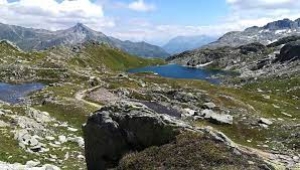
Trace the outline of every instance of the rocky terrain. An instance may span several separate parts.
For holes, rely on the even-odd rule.
[[[164,78],[152,73],[127,74],[126,69],[166,63],[158,59],[144,59],[130,55],[117,48],[95,41],[89,41],[74,45],[57,46],[43,51],[31,51],[25,52],[7,41],[1,41],[0,46],[1,74],[0,78],[2,83],[18,84],[26,82],[38,82],[46,85],[43,89],[30,93],[20,104],[0,103],[0,169],[59,170],[87,169],[91,170],[114,169],[234,169],[264,170],[300,169],[300,145],[299,134],[300,114],[299,37],[286,37],[268,45],[253,43],[237,47],[224,47],[213,50],[209,49],[186,52],[168,59],[169,62],[176,62],[194,67],[201,65],[215,69],[222,69],[240,73],[232,79],[226,80],[223,85],[214,85],[204,81]]]
[[[299,78],[284,81],[277,84],[271,81],[266,84],[260,83],[248,85],[237,89],[219,87],[199,81],[181,80],[181,81],[162,78],[151,75],[123,76],[110,81],[110,83],[117,82],[110,91],[96,90],[89,93],[88,99],[98,103],[105,102],[107,106],[94,113],[84,127],[86,157],[89,169],[104,169],[108,168],[127,169],[162,168],[171,169],[227,169],[231,168],[242,169],[282,169],[286,168],[299,169],[299,157],[297,133],[298,124],[299,102],[298,98],[299,94]],[[290,81],[290,86],[285,88],[293,89],[288,94],[281,84],[285,84]],[[93,98],[102,94],[106,96],[105,100],[100,98]],[[274,84],[272,90],[267,86]],[[128,87],[121,86],[128,83]],[[136,81],[137,76],[140,81]]]
[[[22,49],[27,51],[34,50],[42,50],[53,47],[63,45],[76,45],[76,44],[91,40],[104,43],[109,45],[123,50],[128,53],[139,56],[144,57],[149,57],[164,58],[170,55],[159,47],[143,42],[139,42],[137,43],[129,41],[122,41],[118,39],[111,37],[107,36],[100,32],[95,31],[84,25],[80,23],[66,30],[52,31],[38,29],[19,27],[21,26],[8,25],[0,23],[0,40],[4,39],[12,42]]]
[[[101,75],[109,76],[118,70],[125,70],[130,68],[162,63],[162,60],[148,60],[129,55],[115,48],[95,42],[88,42],[74,46],[64,46],[53,48],[48,51],[38,52],[24,52],[6,41],[0,42],[1,70],[1,82],[6,83],[40,82],[47,86],[37,92],[33,92],[20,104],[1,103],[0,108],[0,126],[1,136],[0,140],[1,144],[0,149],[0,169],[10,170],[29,169],[53,170],[64,169],[86,169],[84,151],[84,142],[81,130],[81,126],[86,121],[88,114],[101,107],[101,104],[92,103],[84,99],[87,92],[86,89],[102,84],[106,87],[105,83],[100,80]]]
[[[295,76],[299,75],[300,68],[299,66],[300,62],[298,50],[298,47],[300,43],[300,37],[296,36],[288,36],[290,37],[285,37],[273,43],[266,45],[266,46],[260,43],[253,43],[236,47],[229,47],[227,46],[214,49],[199,49],[192,51],[188,51],[168,58],[167,61],[180,64],[185,65],[189,67],[204,67],[214,69],[218,69],[236,72],[241,75],[239,77],[245,81],[256,79],[264,77],[266,78],[279,76],[280,77],[286,77]]]

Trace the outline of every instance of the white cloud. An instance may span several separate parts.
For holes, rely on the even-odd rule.
[[[135,28],[128,26],[125,29],[124,27],[120,30],[116,30],[110,33],[121,39],[128,39],[136,41],[145,41],[157,43],[161,45],[170,39],[176,36],[180,35],[184,35],[188,36],[193,35],[200,35],[202,34],[216,36],[220,36],[230,31],[240,31],[248,27],[255,26],[263,26],[269,22],[285,18],[295,19],[300,18],[300,0],[223,0],[226,1],[230,9],[227,15],[224,16],[220,16],[219,22],[213,23],[209,25],[193,25],[189,26],[185,25],[169,25],[167,22],[163,25],[159,25],[152,23],[141,24],[141,21],[133,21],[136,23],[127,23],[135,26]]]
[[[106,18],[104,15],[103,9],[101,5],[92,3],[88,0],[64,0],[60,3],[54,0],[21,0],[14,2],[9,3],[5,0],[0,0],[0,6],[1,4],[0,13],[0,21],[5,23],[38,28],[42,28],[55,30],[69,27],[73,25],[78,22],[81,22],[89,26],[98,30],[106,27],[110,27],[114,26],[114,22],[110,18]]]
[[[192,35],[202,35],[200,34],[215,36],[220,36],[230,31],[240,31],[248,27],[255,26],[263,26],[269,22],[287,18],[294,20],[295,19],[300,18],[300,1],[298,0],[226,0],[229,6],[230,10],[226,16],[220,16],[219,22],[213,23],[209,25],[193,25],[189,26],[183,25],[168,25],[167,23],[164,25],[158,25],[151,23],[144,26],[137,24],[134,25],[138,26],[138,29],[132,29],[122,30],[116,31],[115,35],[122,39],[128,39],[136,41],[145,41],[157,43],[161,45],[170,39],[176,36],[181,35],[189,36]]]
[[[128,5],[128,8],[132,10],[144,12],[152,11],[155,10],[155,5],[151,4],[148,4],[143,1],[145,0],[137,0],[133,2]]]
[[[261,8],[262,9],[274,9],[285,8],[290,9],[299,7],[300,3],[299,0],[226,0],[226,2],[236,8],[245,9]]]
[[[227,22],[232,22],[234,21],[247,24],[243,28],[256,25],[257,26],[262,26],[269,22],[286,18],[288,18],[292,20],[296,19],[300,17],[300,0],[226,0],[231,10],[227,18]]]
[[[161,44],[174,37],[180,35],[199,35],[203,34],[210,35],[221,35],[229,31],[239,31],[251,26],[262,26],[269,22],[285,18],[295,19],[300,17],[300,0],[225,0],[229,6],[230,10],[226,16],[221,16],[218,22],[207,25],[170,25],[167,21],[163,25],[150,22],[148,18],[139,18],[139,15],[129,19],[128,16],[114,16],[114,20],[104,15],[103,6],[107,10],[132,10],[140,12],[148,12],[156,9],[156,6],[145,0],[131,0],[131,4],[118,1],[106,0],[97,0],[95,4],[87,0],[63,0],[60,4],[54,0],[20,0],[15,2],[9,3],[5,0],[0,0],[0,21],[9,24],[19,25],[29,27],[52,29],[52,30],[63,29],[72,26],[77,22],[81,22],[96,30],[102,31],[106,34],[125,40],[156,42]]]
[[[3,5],[7,3],[7,1],[5,0],[0,0],[0,5]]]

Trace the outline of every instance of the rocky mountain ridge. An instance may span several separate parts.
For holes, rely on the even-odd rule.
[[[110,45],[121,49],[131,54],[143,57],[150,57],[163,58],[169,56],[169,54],[159,47],[143,42],[137,43],[129,41],[122,41],[118,39],[111,37],[105,35],[105,34],[93,30],[81,23],[76,24],[75,26],[65,30],[51,31],[41,29],[25,28],[20,26],[8,25],[0,23],[0,39],[8,40],[14,43],[22,49],[26,51],[33,50],[42,50],[56,46],[63,45],[73,45],[85,42],[85,41],[92,40]]]
[[[235,47],[255,42],[258,42],[263,44],[266,45],[276,41],[283,37],[295,35],[300,35],[300,18],[293,21],[289,19],[285,19],[272,22],[269,23],[262,27],[259,27],[255,26],[247,28],[243,31],[237,31],[229,32],[224,35],[218,39],[218,40],[207,45],[203,46],[203,48],[215,48],[225,46],[230,46]]]

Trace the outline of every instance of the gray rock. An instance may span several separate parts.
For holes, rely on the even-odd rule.
[[[112,168],[123,155],[131,151],[140,150],[152,146],[159,146],[167,143],[173,140],[178,133],[179,128],[180,129],[184,127],[174,119],[167,116],[157,114],[143,105],[136,103],[121,102],[114,105],[105,107],[98,111],[92,116],[88,120],[87,124],[83,127],[86,153],[86,158],[88,169],[102,170],[103,169]]]
[[[42,112],[33,108],[29,108],[27,111],[27,113],[29,117],[34,119],[39,123],[48,123],[54,120],[50,117],[49,113],[45,112]]]
[[[47,136],[44,138],[50,141],[56,140],[55,139],[55,137],[51,136]]]
[[[294,41],[296,42],[291,42],[285,45],[281,48],[280,54],[276,59],[276,61],[278,61],[282,63],[285,62],[291,61],[300,60],[300,41]]]
[[[145,87],[146,85],[146,83],[141,80],[139,80],[138,83],[140,87]]]
[[[9,124],[1,120],[0,121],[0,129],[2,127],[6,127],[11,126]]]
[[[298,161],[300,159],[299,156],[295,156],[294,155],[293,160]]]
[[[71,142],[77,143],[79,145],[77,146],[84,147],[84,139],[81,137],[68,137],[67,140]]]
[[[211,102],[206,102],[208,103],[204,103],[204,106],[209,109],[213,109],[217,107],[216,106],[215,104]]]
[[[273,124],[273,122],[268,119],[264,118],[260,118],[259,123],[261,124],[268,125],[268,126]]]
[[[61,134],[58,138],[60,143],[64,143],[68,142],[68,140],[66,136],[62,135]]]
[[[34,153],[41,152],[46,152],[49,150],[47,149],[46,149],[44,144],[40,143],[39,140],[41,139],[40,137],[35,135],[33,137],[27,130],[23,129],[21,130],[17,130],[16,129],[14,138],[19,142],[19,145],[20,147],[28,152],[36,152]]]
[[[196,111],[189,108],[187,108],[183,110],[183,112],[182,116],[185,117],[191,117],[196,115],[194,114],[198,113]]]
[[[27,167],[30,168],[36,167],[36,166],[40,164],[40,162],[32,161],[27,161],[26,164]]]
[[[206,109],[201,112],[201,116],[205,119],[207,119],[213,123],[218,124],[233,124],[233,116],[224,114],[218,114],[211,110],[207,109]]]
[[[35,131],[40,131],[44,130],[44,126],[37,122],[33,119],[23,116],[14,116],[16,122],[18,126],[24,129],[29,129]]]

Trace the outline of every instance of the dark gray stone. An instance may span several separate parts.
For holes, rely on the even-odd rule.
[[[115,167],[123,155],[131,151],[139,151],[151,146],[159,146],[173,141],[179,132],[180,126],[175,123],[168,118],[165,117],[154,112],[143,105],[135,103],[127,103],[122,102],[115,105],[106,107],[98,111],[92,116],[88,120],[87,124],[83,128],[84,133],[86,157],[87,165],[89,170],[100,170]]]

